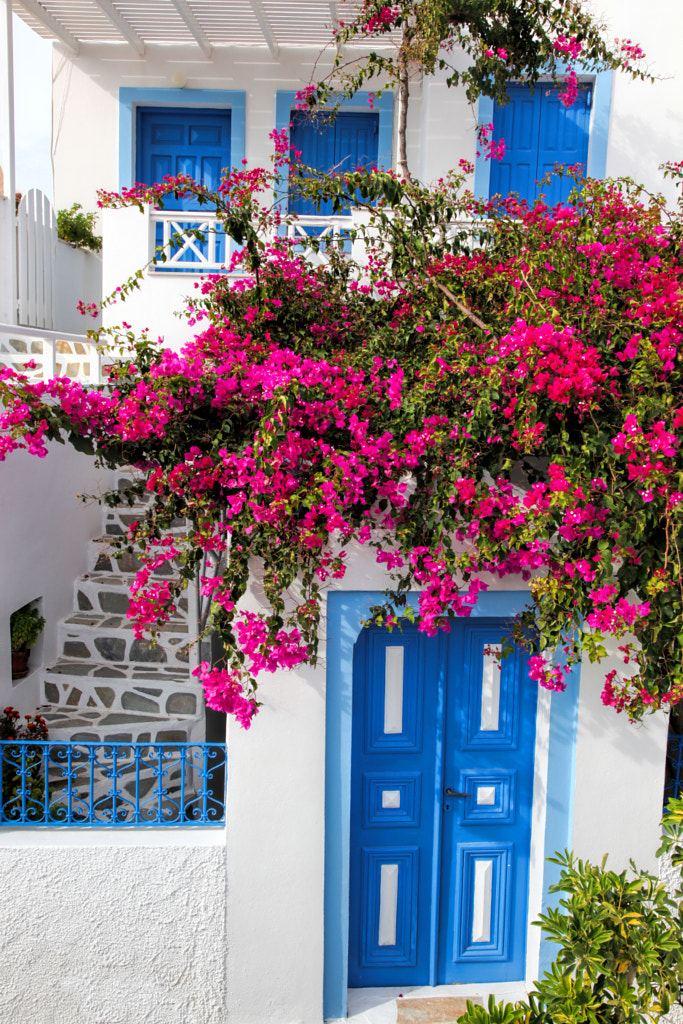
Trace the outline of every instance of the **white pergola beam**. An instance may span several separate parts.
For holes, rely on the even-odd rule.
[[[116,28],[119,33],[124,37],[140,56],[144,56],[145,48],[144,43],[131,26],[114,7],[110,0],[92,0],[95,4]]]
[[[212,49],[211,44],[194,14],[190,8],[186,0],[171,0],[172,5],[182,19],[207,59],[211,59]]]
[[[15,0],[15,5],[22,7],[38,21],[57,39],[62,43],[75,55],[79,53],[79,42],[75,37],[36,0]]]
[[[277,59],[278,53],[278,44],[274,35],[273,30],[264,7],[261,0],[250,0],[251,6],[272,56]]]

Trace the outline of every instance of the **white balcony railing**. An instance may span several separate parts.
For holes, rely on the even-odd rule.
[[[47,380],[57,377],[64,377],[90,384],[102,384],[102,355],[97,345],[85,335],[73,334],[15,325],[0,323],[0,364],[11,367],[26,375],[32,380]]]
[[[225,272],[237,246],[219,224],[216,215],[208,212],[171,212],[164,210],[155,210],[150,213],[150,258],[155,257],[157,262],[149,269],[155,274],[184,273],[199,274]],[[311,216],[299,216],[280,231],[315,265],[325,264],[329,259],[328,248],[336,247],[362,262],[364,251],[361,241],[352,241],[350,234],[358,220],[351,216]]]
[[[150,271],[156,273],[189,273],[198,274],[224,272],[230,261],[236,245],[219,224],[215,213],[203,212],[153,210],[150,216],[150,256],[158,261],[150,267]]]

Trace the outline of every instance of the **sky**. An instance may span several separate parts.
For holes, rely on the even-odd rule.
[[[15,106],[16,190],[24,193],[30,188],[40,188],[51,200],[53,196],[53,186],[50,154],[51,142],[51,42],[40,37],[27,27],[21,19],[14,15],[13,22],[14,46]]]

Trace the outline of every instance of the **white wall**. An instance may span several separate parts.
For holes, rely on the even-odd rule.
[[[58,238],[55,268],[55,323],[59,331],[81,334],[100,325],[101,315],[96,318],[80,314],[77,309],[78,302],[99,303],[102,297],[102,257],[93,252],[75,248]]]
[[[662,191],[672,204],[680,193],[670,181],[665,181],[658,168],[660,163],[669,160],[679,161],[683,154],[683,120],[681,116],[681,89],[683,81],[683,67],[681,63],[680,43],[683,38],[683,6],[675,0],[652,0],[647,4],[634,0],[611,0],[598,8],[606,11],[606,19],[613,35],[621,39],[629,38],[642,47],[648,58],[648,70],[658,78],[655,83],[635,82],[620,74],[614,75],[613,115],[611,119],[607,165],[607,174],[614,177],[625,175],[633,177],[652,191]]]
[[[47,458],[40,459],[25,452],[12,452],[0,466],[0,671],[0,700],[14,705],[23,713],[34,712],[38,701],[38,678],[41,661],[50,662],[56,655],[56,629],[58,620],[73,611],[74,579],[87,569],[87,542],[101,531],[101,508],[94,501],[85,506],[76,495],[96,492],[110,486],[111,473],[95,469],[93,458],[77,453],[67,445],[52,443]],[[31,656],[31,672],[25,679],[12,684],[9,622],[12,611],[37,598],[42,598],[41,609],[47,625]]]
[[[603,705],[600,698],[605,673],[611,667],[624,670],[623,661],[615,659],[610,665],[591,665],[588,661],[582,666],[576,762],[573,848],[576,856],[598,862],[607,851],[610,855],[610,867],[623,871],[632,859],[642,868],[656,872],[656,851],[659,845],[659,824],[661,820],[668,717],[667,712],[657,712],[638,725],[630,723],[626,717]]]
[[[22,835],[18,829],[0,836],[0,945],[3,951],[3,983],[0,998],[0,1024],[165,1024],[216,1024],[227,1021],[225,963],[226,935],[225,848],[223,830],[176,833],[151,837],[129,832],[117,846],[98,829],[77,831],[47,848],[35,831]]]

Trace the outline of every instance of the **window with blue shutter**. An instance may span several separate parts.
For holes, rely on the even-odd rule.
[[[540,83],[533,92],[522,86],[509,87],[509,102],[503,106],[494,104],[493,125],[493,138],[497,141],[502,138],[505,142],[505,155],[502,161],[491,160],[489,196],[515,193],[532,205],[542,190],[535,184],[558,164],[569,166],[581,165],[584,171],[587,167],[592,85],[580,87],[577,101],[567,109],[561,103],[559,89]],[[554,176],[550,186],[544,186],[543,191],[549,204],[566,201],[575,181],[569,177]]]

